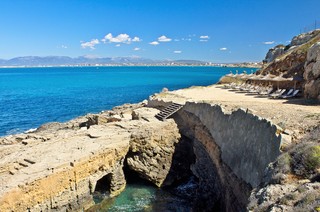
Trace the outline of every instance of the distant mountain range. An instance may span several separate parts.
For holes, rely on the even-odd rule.
[[[26,56],[24,57],[19,57],[13,58],[8,60],[0,59],[0,66],[4,67],[5,66],[56,66],[89,65],[97,65],[95,64],[104,65],[110,65],[115,64],[113,65],[142,64],[170,64],[174,63],[174,64],[197,65],[202,65],[207,64],[207,62],[195,60],[153,60],[144,58],[136,57],[116,57],[112,58],[106,57],[104,58],[88,56],[82,56],[74,58],[66,56],[48,56],[44,57],[34,56]]]

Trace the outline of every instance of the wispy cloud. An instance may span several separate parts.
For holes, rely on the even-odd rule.
[[[169,42],[173,39],[166,37],[164,34],[162,37],[161,35],[158,39],[159,42]]]
[[[200,39],[207,39],[211,38],[207,35],[204,35],[200,36]]]
[[[65,49],[69,48],[65,45],[59,45],[61,46],[57,46],[57,48]]]
[[[181,40],[179,39],[174,39],[174,41],[179,42]]]
[[[112,34],[113,33],[109,33],[102,39],[101,40],[102,42],[107,43],[107,42],[112,43],[121,43],[130,44],[132,42],[139,42],[142,40],[138,37],[134,37],[133,39],[127,34],[120,34],[114,37]]]
[[[218,50],[222,51],[226,51],[229,50],[225,47],[223,47]]]
[[[119,44],[114,45],[117,47],[118,47],[122,46]]]
[[[137,47],[132,50],[136,51],[139,51],[141,49]]]
[[[193,39],[189,38],[183,38],[180,40],[185,41],[191,41]]]
[[[85,49],[86,48],[95,49],[95,45],[99,44],[99,40],[97,39],[92,39],[92,40],[88,42],[83,42],[82,40],[81,45],[81,47]]]
[[[275,43],[275,41],[265,41],[267,42],[263,42],[263,44],[267,45],[271,45]]]
[[[176,54],[179,54],[183,52],[179,50],[177,50],[173,52]]]
[[[138,37],[134,37],[132,40],[132,42],[141,42],[142,40]]]
[[[159,42],[155,41],[148,43],[151,45],[155,45],[153,46],[159,45]]]
[[[207,42],[209,40],[205,40],[201,39],[200,42]]]

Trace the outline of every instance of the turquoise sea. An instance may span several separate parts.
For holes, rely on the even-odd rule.
[[[236,68],[208,67],[68,67],[58,68],[0,68],[0,136],[22,132],[32,128],[36,128],[44,123],[56,121],[63,122],[82,115],[99,112],[126,103],[136,103],[148,98],[152,94],[160,91],[165,87],[171,90],[188,87],[195,85],[208,85],[216,83],[222,76],[232,71],[239,70],[239,74],[246,69]],[[116,198],[104,200],[100,199],[90,211],[192,211],[191,193],[196,184],[191,180],[168,190],[159,189],[147,183],[135,182],[129,183],[124,191]]]
[[[18,133],[37,127],[45,123],[54,121],[63,122],[88,113],[94,113],[109,109],[115,106],[127,103],[136,103],[148,98],[152,94],[160,91],[165,87],[170,90],[188,87],[194,85],[209,85],[217,82],[221,76],[231,71],[235,72],[236,68],[208,67],[52,67],[48,68],[0,68],[0,136]],[[237,68],[240,72],[245,69]]]

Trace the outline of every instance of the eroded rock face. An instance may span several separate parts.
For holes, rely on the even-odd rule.
[[[253,191],[250,197],[250,202],[247,208],[249,212],[250,211],[266,211],[264,210],[273,211],[315,211],[319,206],[319,194],[320,184],[319,182],[311,183],[308,181],[300,181],[296,183],[278,185],[280,184],[270,185]]]
[[[320,42],[314,44],[309,50],[307,55],[307,59],[305,65],[305,69],[304,78],[306,79],[305,90],[305,95],[307,98],[311,98],[320,100]]]
[[[177,126],[173,120],[167,120],[166,122],[162,122],[150,124],[146,124],[140,125],[140,130],[132,133],[130,141],[130,147],[129,152],[127,158],[127,163],[129,168],[139,173],[141,177],[146,179],[153,183],[159,187],[162,185],[168,174],[171,167],[172,162],[172,158],[175,150],[175,144],[179,142],[180,136]]]
[[[269,63],[273,61],[276,58],[284,53],[285,46],[281,45],[279,45],[275,47],[270,49],[269,50],[266,56],[264,61],[265,63]]]
[[[296,88],[302,90],[304,93],[304,97],[312,99],[319,99],[319,90],[320,86],[319,75],[320,66],[319,59],[319,52],[320,30],[314,30],[314,31],[296,36],[291,42],[291,44],[286,47],[284,53],[273,60],[265,58],[268,63],[264,67],[256,73],[265,75],[269,73],[275,75],[282,75],[287,78],[293,77],[297,78],[301,78],[303,80],[296,81]],[[294,82],[284,85],[292,87],[294,86]],[[270,53],[270,59],[273,56],[272,51]]]
[[[277,127],[269,121],[259,117],[240,109],[232,112],[231,114],[227,114],[221,106],[217,105],[212,105],[204,103],[187,103],[182,110],[194,114],[209,131],[215,142],[220,148],[222,160],[230,167],[237,176],[253,187],[259,185],[263,177],[264,170],[270,162],[274,161],[280,153],[281,137],[277,132]]]
[[[274,60],[261,70],[258,72],[265,75],[269,73],[275,75],[283,75],[287,77],[291,77],[295,75],[302,76],[304,72],[304,66],[306,59],[307,52],[297,51],[292,51],[291,53],[283,56],[283,58],[279,59],[277,58]]]
[[[315,30],[307,33],[303,33],[294,37],[291,42],[290,45],[290,46],[294,46],[301,45],[308,42],[309,41],[316,35],[318,34],[320,30]]]
[[[182,135],[187,137],[193,141],[194,153],[196,157],[192,170],[199,180],[199,184],[198,197],[201,198],[201,204],[196,206],[199,208],[205,208],[209,210],[226,211],[242,211],[246,208],[251,189],[259,185],[262,180],[265,168],[280,154],[280,144],[281,136],[277,135],[277,129],[273,124],[268,121],[241,110],[235,111],[230,114],[226,113],[220,106],[201,103],[188,103],[174,116]]]
[[[107,179],[109,192],[112,197],[118,194],[125,188],[126,183],[123,168],[127,154],[130,148],[130,156],[127,163],[142,176],[160,187],[169,172],[174,148],[180,137],[176,124],[172,121],[161,122],[154,117],[158,110],[150,108],[132,107],[125,106],[125,111],[118,106],[116,111],[109,111],[98,114],[90,114],[84,117],[77,118],[69,122],[48,124],[41,127],[33,133],[10,136],[0,139],[0,211],[25,211],[29,210],[36,211],[82,211],[93,204],[92,194],[97,189],[97,182],[103,179]],[[141,118],[137,120],[132,120],[130,108],[134,108]]]

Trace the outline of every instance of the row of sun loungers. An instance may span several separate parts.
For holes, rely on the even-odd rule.
[[[267,87],[259,85],[250,84],[244,83],[240,84],[234,83],[230,83],[232,84],[228,84],[224,85],[224,88],[242,91],[249,93],[255,93],[263,96],[267,96],[271,98],[282,98],[284,99],[296,97],[300,91],[299,89],[293,89],[293,88],[288,90],[284,89],[281,89],[275,90],[271,87]]]

